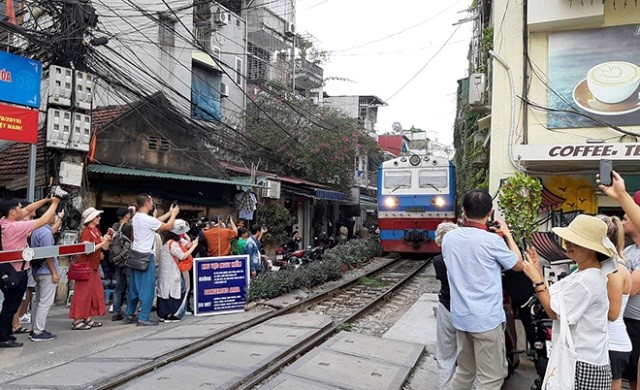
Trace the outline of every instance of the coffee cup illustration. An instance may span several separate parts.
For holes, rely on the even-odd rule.
[[[604,103],[612,104],[621,102],[629,98],[637,90],[640,85],[640,68],[632,63],[621,61],[610,61],[596,65],[589,70],[587,74],[587,84],[589,89],[595,98]]]

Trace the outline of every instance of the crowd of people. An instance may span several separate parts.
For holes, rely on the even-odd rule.
[[[104,325],[95,319],[106,315],[108,297],[105,297],[105,287],[113,280],[112,320],[144,326],[154,326],[161,322],[179,322],[192,308],[189,299],[192,288],[190,284],[194,257],[223,256],[234,254],[248,254],[250,259],[250,271],[253,278],[262,271],[260,240],[267,230],[255,224],[248,231],[241,222],[238,227],[230,216],[223,221],[217,216],[191,223],[178,218],[180,210],[178,204],[172,204],[167,213],[158,216],[152,195],[142,194],[137,197],[135,206],[121,207],[116,212],[117,222],[103,235],[100,228],[103,211],[89,206],[82,214],[82,229],[79,235],[79,242],[94,242],[94,252],[78,255],[73,264],[87,270],[88,276],[75,279],[69,312],[72,330],[89,330]],[[55,340],[57,336],[46,330],[46,321],[49,310],[53,306],[60,277],[58,258],[54,257],[40,260],[0,263],[0,289],[4,296],[0,318],[0,348],[20,347],[24,345],[16,338],[16,334],[27,334],[31,341]],[[60,227],[63,213],[55,214],[61,201],[58,195],[31,203],[15,199],[0,201],[0,250],[21,250],[27,247],[55,246],[54,236]],[[21,321],[29,307],[31,311],[31,321]],[[150,313],[155,309],[159,321],[153,320]],[[25,327],[30,322],[30,329]]]
[[[611,186],[598,185],[605,194],[619,203],[625,214],[622,220],[615,216],[579,214],[567,227],[552,227],[553,232],[564,240],[567,256],[578,265],[568,276],[552,284],[546,280],[538,254],[534,248],[527,248],[524,254],[513,239],[509,226],[500,220],[497,225],[489,225],[493,212],[492,200],[489,192],[476,190],[466,194],[463,200],[463,217],[460,224],[446,222],[439,225],[436,232],[436,242],[442,247],[442,255],[433,259],[437,279],[441,282],[437,315],[437,335],[436,356],[438,367],[438,389],[500,389],[507,375],[502,277],[505,270],[523,274],[529,280],[521,287],[532,290],[553,323],[553,342],[552,353],[562,357],[562,364],[556,365],[551,357],[542,388],[571,388],[588,390],[621,389],[623,377],[628,380],[632,390],[637,389],[640,348],[640,197],[640,191],[633,197],[627,193],[623,178],[614,171]],[[560,343],[568,341],[570,356],[575,362],[561,355]],[[626,235],[634,243],[624,248]]]

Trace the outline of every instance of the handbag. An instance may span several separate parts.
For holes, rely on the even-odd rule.
[[[17,272],[11,264],[7,263],[2,263],[0,266],[0,288],[3,290],[9,290],[18,286],[20,279]]]
[[[573,389],[575,380],[575,372],[577,356],[572,338],[570,333],[563,297],[560,295],[558,319],[560,326],[560,330],[558,338],[553,344],[546,371],[543,383],[541,388],[548,390],[560,390]]]
[[[148,269],[150,261],[150,253],[145,253],[130,249],[129,251],[129,255],[124,262],[124,266],[128,267],[135,270],[141,271],[145,271]]]
[[[80,281],[86,281],[90,279],[90,275],[92,271],[88,262],[84,262],[80,263],[74,262],[70,264],[67,274],[67,278],[71,280]]]

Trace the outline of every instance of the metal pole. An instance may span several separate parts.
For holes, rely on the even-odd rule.
[[[30,144],[29,147],[28,173],[27,190],[27,199],[30,203],[35,201],[35,188],[36,166],[37,144]]]

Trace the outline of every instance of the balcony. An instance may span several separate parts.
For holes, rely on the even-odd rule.
[[[284,38],[284,33],[286,26],[286,21],[266,8],[258,8],[248,13],[247,18],[247,25],[248,41],[257,46],[271,52],[288,49],[293,44]]]
[[[300,59],[295,59],[295,77],[296,87],[302,89],[312,89],[322,86],[323,80],[323,68],[311,62]]]

